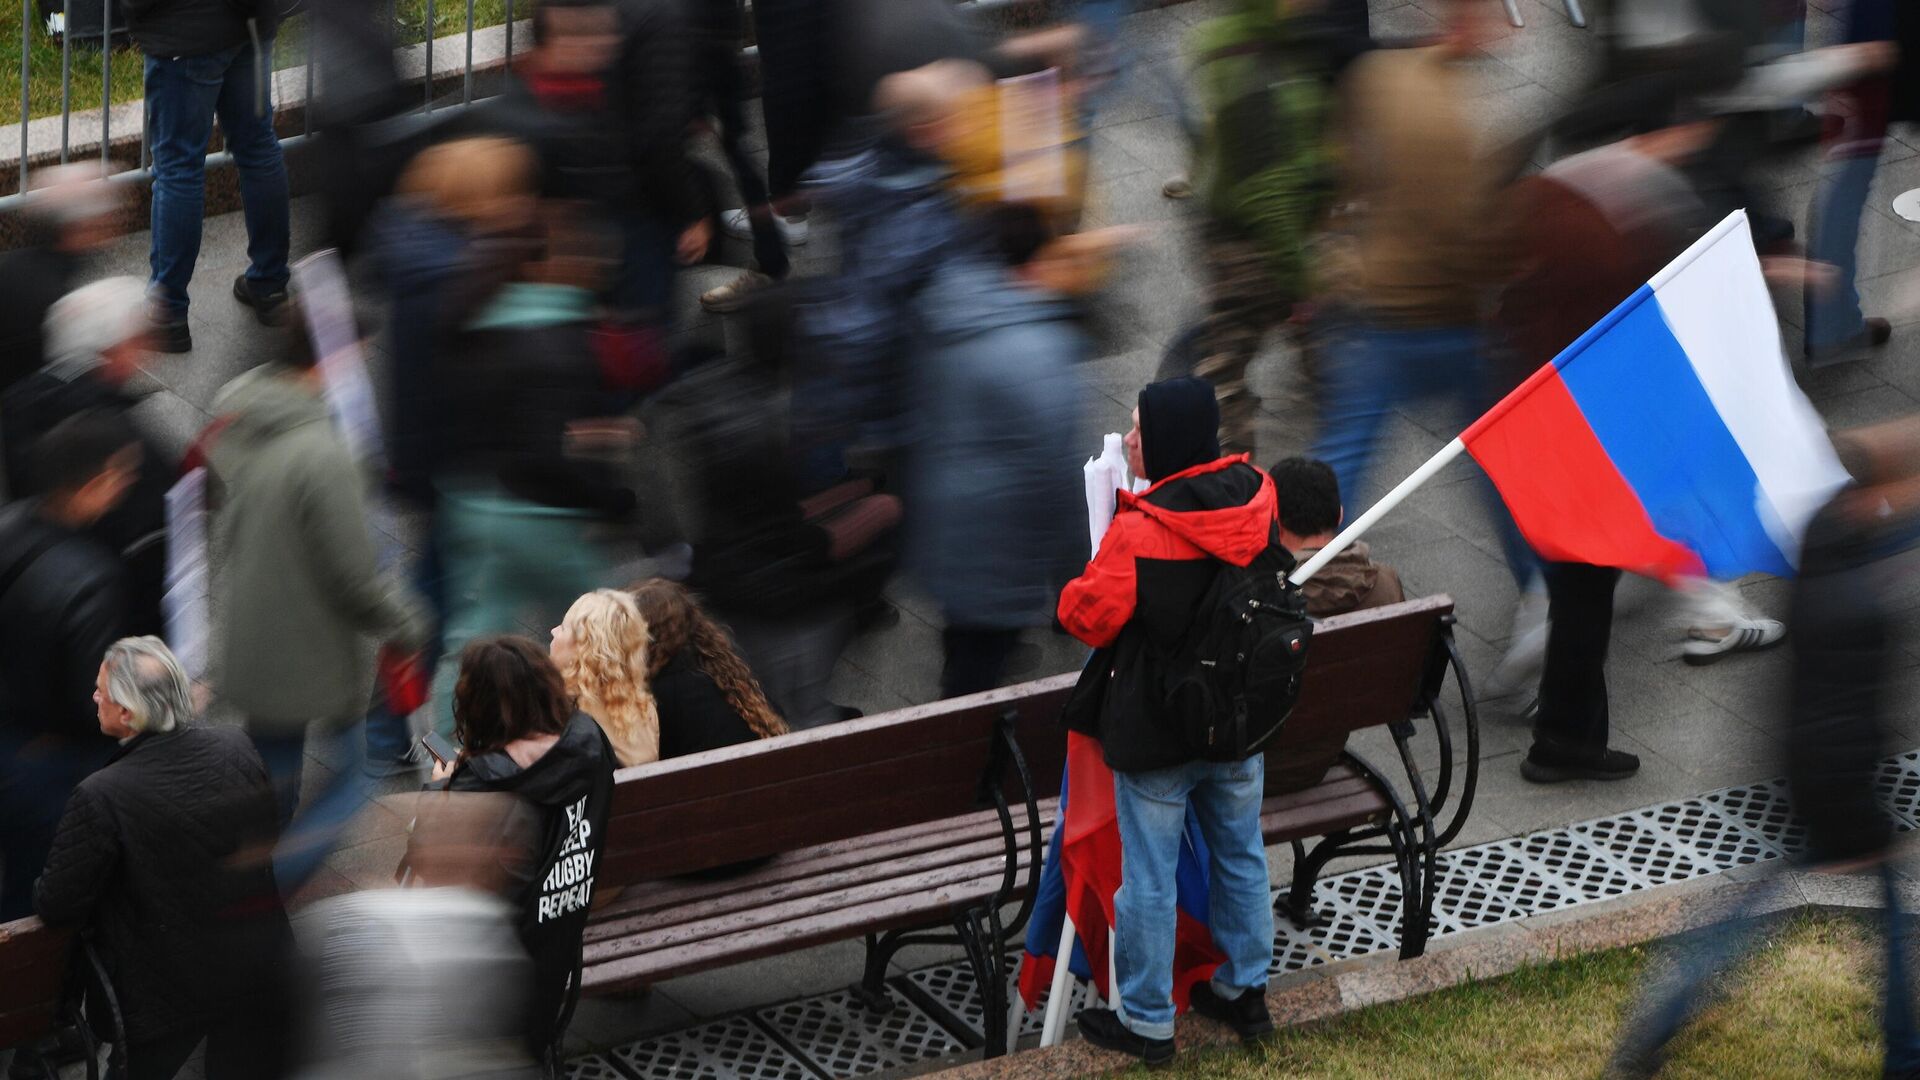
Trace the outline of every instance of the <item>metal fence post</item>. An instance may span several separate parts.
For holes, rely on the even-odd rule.
[[[61,115],[61,139],[60,162],[65,165],[69,158],[70,134],[71,80],[72,0],[63,0]],[[22,41],[23,48],[30,47],[30,42]],[[22,122],[27,120],[23,111]]]
[[[102,35],[101,52],[102,74],[102,103],[100,159],[104,173],[111,173],[110,149],[111,69],[112,62],[111,41],[111,0],[101,0],[102,16]]]
[[[20,94],[20,131],[19,138],[20,148],[18,172],[18,189],[21,194],[26,193],[28,182],[28,154],[29,144],[28,131],[30,71],[30,48],[32,24],[32,0],[22,0]]]
[[[425,51],[423,86],[423,111],[431,113],[433,101],[433,69],[434,61],[435,9],[434,0],[426,0],[424,36],[423,47]]]
[[[474,0],[466,0],[466,27],[465,70],[463,78],[463,105],[471,104],[473,76],[473,45],[475,29],[475,9]]]

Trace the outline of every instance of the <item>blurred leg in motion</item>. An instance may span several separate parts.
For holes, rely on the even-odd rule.
[[[1216,225],[1209,225],[1204,233],[1205,261],[1208,268],[1208,313],[1198,329],[1194,345],[1199,358],[1193,373],[1215,385],[1221,416],[1220,442],[1224,453],[1252,453],[1256,448],[1256,415],[1260,402],[1247,385],[1247,371],[1269,330],[1286,324],[1292,305],[1277,286],[1260,247]]]

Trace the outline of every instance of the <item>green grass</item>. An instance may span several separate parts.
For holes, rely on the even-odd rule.
[[[1130,1075],[1218,1080],[1282,1077],[1374,1078],[1595,1077],[1601,1074],[1652,952],[1635,947],[1522,969],[1506,976],[1360,1011],[1326,1022],[1283,1032],[1260,1049],[1223,1049],[1185,1055],[1167,1072]],[[1881,965],[1875,931],[1847,918],[1809,916],[1785,925],[1728,983],[1728,997],[1698,1019],[1673,1046],[1665,1078],[1878,1077],[1882,1063],[1878,1016]]]
[[[27,115],[32,118],[60,114],[62,97],[62,51],[60,42],[47,33],[36,2],[28,45],[30,72]],[[21,21],[18,3],[0,7],[0,124],[16,123],[20,116]],[[75,42],[71,50],[70,111],[75,114],[98,111],[101,106],[102,64],[100,50]],[[130,47],[113,50],[110,55],[111,78],[110,99],[115,103],[138,100],[142,96],[143,56]],[[303,64],[306,58],[305,15],[291,18],[276,35],[274,65],[276,70]],[[392,0],[398,25],[397,42],[404,45],[426,41],[426,0]],[[432,36],[438,38],[463,33],[466,25],[465,0],[435,0]],[[505,0],[474,0],[474,26],[479,29],[504,22]],[[516,18],[524,18],[529,0],[516,0]],[[18,153],[16,146],[0,147],[0,154]],[[93,0],[73,0],[76,7]]]

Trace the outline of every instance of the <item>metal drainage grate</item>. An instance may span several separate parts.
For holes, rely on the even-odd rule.
[[[1347,883],[1347,879],[1380,873],[1376,868],[1321,881],[1315,895],[1315,909],[1328,917],[1324,925],[1308,928],[1298,927],[1284,912],[1276,911],[1275,922],[1276,932],[1271,975],[1399,946],[1392,904],[1387,905],[1390,912],[1387,922],[1380,922],[1372,912],[1380,906],[1375,890],[1384,891],[1386,884]],[[1365,905],[1356,905],[1349,897],[1365,894]],[[1388,882],[1398,893],[1397,873]]]
[[[1560,906],[1574,901],[1550,902],[1561,897],[1561,888],[1540,869],[1520,856],[1511,844],[1490,844],[1441,854],[1434,906],[1436,932],[1444,933],[1500,922]]]
[[[626,1076],[610,1061],[600,1055],[591,1055],[568,1061],[565,1066],[565,1080],[627,1080]]]
[[[1794,817],[1786,794],[1784,781],[1772,780],[1725,789],[1703,796],[1704,800],[1790,854],[1805,846],[1805,829]]]
[[[791,1043],[828,1076],[846,1077],[891,1069],[967,1049],[916,1004],[897,998],[894,1009],[883,1015],[874,1015],[857,1002],[848,991],[844,990],[759,1011],[759,1019]]]
[[[1570,898],[1562,907],[1619,896],[1645,887],[1644,880],[1638,880],[1624,871],[1588,840],[1564,829],[1553,832],[1533,834],[1510,841],[1517,849],[1517,854],[1560,885],[1559,895]]]
[[[745,1017],[734,1017],[636,1042],[611,1052],[623,1069],[642,1080],[803,1080],[815,1080],[813,1071]],[[600,1080],[600,1074],[587,1074],[593,1080]]]
[[[970,964],[958,963],[917,970],[904,977],[976,1037],[984,1037],[984,1012]],[[1050,995],[1044,988],[1034,1008],[1023,1015],[1019,1035],[1039,1035]],[[1008,1002],[1018,1001],[1018,973],[1019,957],[1009,957],[1009,966],[1013,973],[1008,984]],[[1074,976],[1069,982],[1069,1001],[1076,1001],[1086,984]]]
[[[1910,831],[1920,826],[1920,784],[1920,751],[1915,751],[1887,760],[1881,764],[1876,779],[1876,791],[1884,805],[1894,819],[1898,831]]]
[[[1704,800],[1695,799],[1665,805],[1633,813],[1630,818],[1642,827],[1654,829],[1690,851],[1717,871],[1771,860],[1784,854],[1779,845]]]
[[[1716,868],[1713,864],[1696,858],[1690,848],[1675,841],[1654,828],[1644,826],[1627,815],[1575,825],[1572,831],[1578,836],[1586,838],[1616,862],[1630,876],[1640,878],[1639,887],[1677,882],[1713,872]]]

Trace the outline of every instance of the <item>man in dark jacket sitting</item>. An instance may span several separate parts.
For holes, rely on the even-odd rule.
[[[100,732],[120,742],[111,762],[74,789],[34,896],[38,913],[48,925],[91,929],[125,1020],[131,1080],[172,1077],[205,1038],[208,1078],[278,1076],[276,1055],[284,1044],[270,990],[289,934],[267,855],[276,829],[275,802],[263,763],[238,728],[192,726],[190,684],[178,661],[157,637],[138,637],[113,642],[98,669],[94,698]]]
[[[106,761],[113,744],[99,735],[89,700],[100,655],[126,630],[121,569],[113,554],[88,534],[89,529],[122,500],[140,468],[139,446],[124,422],[109,416],[85,413],[54,428],[34,447],[33,470],[44,482],[46,495],[13,503],[0,512],[0,921],[31,914],[31,887],[46,858],[60,811],[74,785]]]
[[[1112,648],[1112,675],[1095,716],[1069,715],[1069,723],[1098,735],[1115,778],[1114,797],[1122,846],[1122,886],[1115,897],[1115,958],[1125,1018],[1106,1008],[1081,1012],[1078,1025],[1091,1043],[1161,1064],[1174,1055],[1173,965],[1177,922],[1175,872],[1190,803],[1197,813],[1210,858],[1211,933],[1224,960],[1209,983],[1192,988],[1191,1006],[1252,1040],[1274,1029],[1264,998],[1274,930],[1266,856],[1259,819],[1264,785],[1264,756],[1223,763],[1198,760],[1183,738],[1181,718],[1163,714],[1158,687],[1222,561],[1243,567],[1267,549],[1277,520],[1274,483],[1241,455],[1221,457],[1217,437],[1219,414],[1213,386],[1190,376],[1151,385],[1142,390],[1126,446],[1131,471],[1154,484],[1141,496],[1120,492],[1120,508],[1094,559],[1062,593],[1057,616],[1069,632],[1089,645]]]

